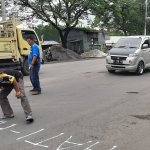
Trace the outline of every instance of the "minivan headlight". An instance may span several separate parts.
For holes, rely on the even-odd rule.
[[[139,55],[136,53],[132,54],[129,54],[129,57],[137,57]]]

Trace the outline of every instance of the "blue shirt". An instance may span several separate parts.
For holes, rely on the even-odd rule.
[[[32,63],[32,60],[34,56],[37,56],[38,64],[37,66],[41,67],[39,66],[41,65],[40,58],[40,51],[38,45],[34,43],[35,44],[31,45],[30,50],[30,54],[28,56],[28,61],[29,67]]]

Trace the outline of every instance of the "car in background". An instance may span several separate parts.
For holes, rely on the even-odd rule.
[[[129,37],[124,37],[119,40],[116,44],[108,53],[106,57],[106,66],[107,70],[111,73],[113,73],[117,70],[134,72],[139,75],[142,75],[144,71],[146,68],[150,68],[150,37],[146,36],[127,36]]]

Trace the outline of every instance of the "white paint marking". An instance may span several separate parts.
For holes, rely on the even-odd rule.
[[[12,124],[12,125],[5,128],[0,128],[0,130],[4,130],[12,127],[16,125],[17,124]]]
[[[109,150],[113,150],[118,147],[116,146],[112,146],[114,147]]]
[[[62,133],[58,135],[53,137],[40,142],[37,144],[40,144],[44,142],[58,137],[64,134],[65,133]]]
[[[71,142],[68,141],[73,137],[71,135],[69,139],[68,139],[59,146],[56,150],[63,150],[75,147],[80,146],[82,146],[86,144],[91,143],[93,141],[86,142],[88,143],[79,144]],[[75,146],[71,146],[66,148],[60,148],[61,146],[65,144],[65,143],[69,143],[70,145],[70,143],[74,145]]]
[[[29,143],[35,146],[41,146],[47,148],[48,148],[48,146],[37,144],[39,143],[33,143],[29,141],[25,140],[25,142]]]
[[[15,133],[19,133],[21,132],[10,130],[10,131]]]
[[[44,142],[58,137],[64,134],[65,133],[62,133],[58,135],[51,138],[45,140],[38,143],[35,143],[25,140],[25,142],[29,143],[35,146],[39,146],[48,148],[50,146],[43,145],[39,145]]]
[[[40,130],[30,134],[16,139],[17,140],[19,140],[32,135],[40,132],[44,130],[45,129],[42,129]]]
[[[96,142],[96,143],[85,149],[83,150],[91,150],[93,149],[89,149],[92,147],[100,143],[98,142]]]
[[[6,123],[6,121],[0,121],[0,124],[2,124]]]

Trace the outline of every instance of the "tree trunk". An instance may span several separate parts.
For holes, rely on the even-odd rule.
[[[125,30],[123,30],[125,36],[127,36],[127,31]]]
[[[65,37],[62,30],[59,30],[59,34],[61,39],[62,46],[65,48],[67,48],[67,37]]]
[[[62,46],[65,48],[67,48],[67,38],[66,40],[64,36],[61,40],[62,42]]]
[[[59,30],[59,34],[61,39],[62,45],[64,48],[67,48],[67,40],[69,32],[75,27],[71,27],[73,28],[68,28],[64,31],[64,35],[62,30]]]

